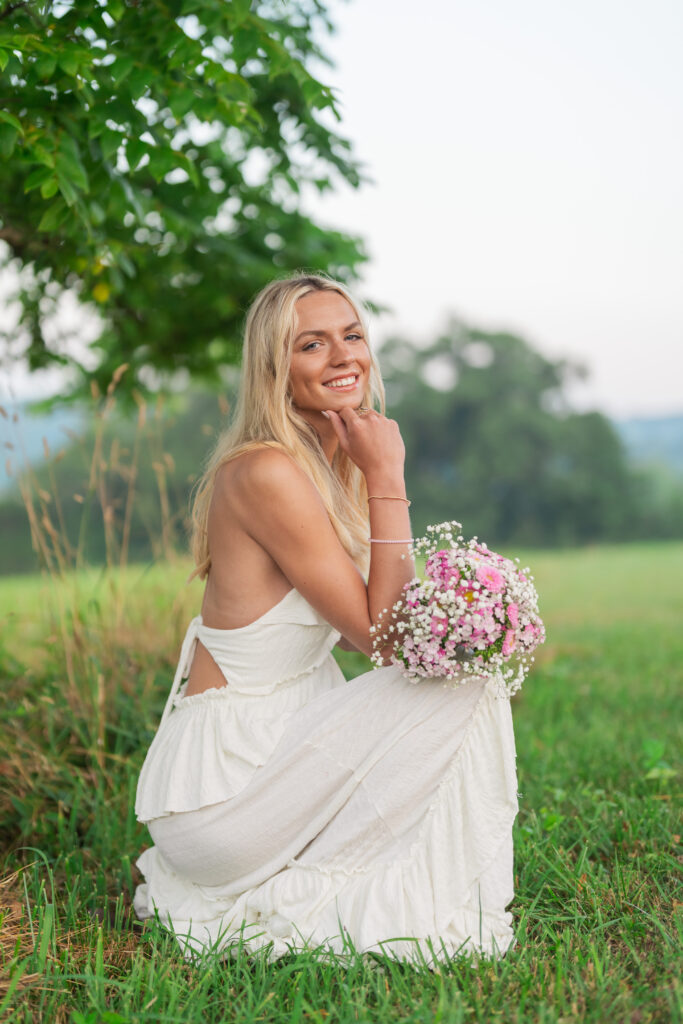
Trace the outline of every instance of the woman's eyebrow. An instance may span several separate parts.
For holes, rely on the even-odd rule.
[[[295,337],[295,342],[304,336],[308,335],[325,336],[329,333],[325,330],[321,329],[319,330],[308,330],[300,332],[301,333]],[[343,329],[343,334],[354,328],[362,326],[359,321],[355,321]]]

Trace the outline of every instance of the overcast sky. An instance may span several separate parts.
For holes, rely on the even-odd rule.
[[[335,196],[308,199],[309,209],[322,221],[366,237],[372,261],[365,275],[362,293],[393,308],[373,326],[378,340],[395,330],[424,344],[453,312],[482,327],[516,330],[548,354],[574,356],[591,369],[590,382],[574,395],[576,404],[619,416],[683,414],[683,3],[679,0],[468,0],[352,0],[330,0],[339,33],[325,44],[338,67],[320,74],[339,91],[344,132],[375,182],[356,193],[345,187]],[[14,374],[15,385],[25,393],[26,381]]]
[[[350,190],[308,204],[324,221],[366,236],[373,260],[365,276],[365,294],[391,305],[395,313],[374,325],[378,338],[395,329],[420,342],[435,334],[450,310],[483,327],[503,326],[519,332],[548,354],[569,354],[590,366],[590,383],[574,396],[577,403],[619,416],[683,414],[683,4],[678,0],[514,0],[420,0],[419,4],[388,0],[335,1],[331,7],[339,32],[326,46],[338,67],[325,78],[339,90],[345,132],[376,182],[356,195]]]

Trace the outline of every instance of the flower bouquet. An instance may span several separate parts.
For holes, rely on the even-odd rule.
[[[390,618],[373,627],[373,662],[378,666],[384,664],[387,646],[391,646],[391,662],[401,666],[405,675],[414,682],[425,677],[441,677],[457,686],[472,677],[496,678],[506,694],[511,695],[520,688],[533,660],[532,652],[545,640],[545,629],[538,611],[538,597],[528,569],[492,551],[475,537],[465,543],[459,522],[448,522],[428,527],[426,536],[413,541],[413,554],[426,557],[424,579],[415,578],[404,586],[402,598],[394,605]],[[447,547],[438,547],[441,537],[447,541]]]

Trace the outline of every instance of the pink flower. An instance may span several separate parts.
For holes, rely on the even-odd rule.
[[[535,643],[537,637],[540,633],[540,630],[532,624],[527,624],[524,629],[522,635],[522,641],[527,645],[531,645]]]
[[[507,612],[509,621],[514,630],[518,627],[518,607],[516,603],[510,603],[507,607]]]
[[[430,578],[440,580],[447,585],[456,585],[460,578],[460,573],[458,569],[450,563],[447,551],[438,551],[429,558],[426,563],[426,573]]]
[[[516,646],[516,637],[513,629],[511,629],[506,632],[503,643],[502,652],[503,656],[507,657],[513,652]]]
[[[446,617],[434,615],[431,620],[431,631],[433,636],[442,637],[448,632],[448,621]]]
[[[501,573],[491,565],[484,565],[477,568],[476,573],[477,580],[490,592],[497,593],[504,589],[504,579]]]

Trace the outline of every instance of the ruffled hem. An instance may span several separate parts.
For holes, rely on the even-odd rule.
[[[308,864],[294,860],[264,883],[234,898],[221,893],[221,886],[202,886],[187,881],[173,872],[155,847],[146,850],[137,862],[147,882],[136,890],[135,910],[142,919],[158,913],[161,921],[174,931],[186,958],[208,953],[229,954],[236,943],[251,952],[266,948],[270,960],[304,947],[325,948],[336,954],[377,951],[402,960],[431,964],[465,953],[497,958],[513,946],[512,915],[504,910],[513,897],[512,850],[511,832],[517,808],[514,740],[509,702],[496,696],[490,685],[479,700],[463,740],[436,792],[405,855],[390,861],[351,866],[333,862]]]

